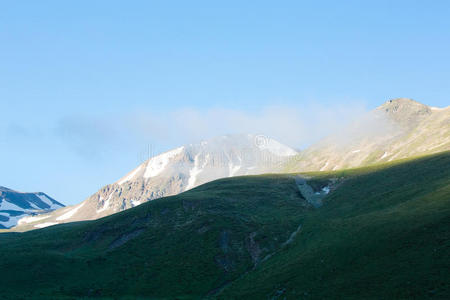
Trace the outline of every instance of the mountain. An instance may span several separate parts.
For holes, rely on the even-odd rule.
[[[322,171],[343,169],[380,163],[419,155],[435,153],[450,150],[450,107],[444,108],[438,108],[430,107],[407,98],[399,98],[388,101],[370,113],[348,127],[332,133],[326,138],[313,145],[298,155],[293,157],[287,162],[285,170],[289,172],[304,171]]]
[[[274,171],[282,166],[289,157],[296,155],[296,151],[272,139],[263,136],[249,135],[227,135],[218,137],[196,144],[192,144],[177,148],[149,159],[115,183],[107,185],[78,205],[58,210],[46,215],[46,219],[20,224],[17,229],[24,230],[74,221],[89,220],[100,218],[141,204],[147,201],[171,195],[175,195],[199,185],[216,179],[235,176],[260,174]]]
[[[450,299],[450,151],[446,152],[412,160],[405,160],[352,171],[346,170],[325,175],[346,176],[345,181],[326,198],[323,206],[302,220],[302,229],[297,239],[271,259],[224,288],[219,295],[220,299],[389,299]],[[355,176],[348,177],[353,171]]]
[[[16,229],[21,231],[68,222],[97,219],[139,205],[147,201],[179,193],[213,180],[230,176],[253,175],[266,173],[318,171],[337,170],[371,165],[426,154],[436,153],[450,149],[450,108],[433,108],[407,98],[399,98],[388,101],[346,128],[338,130],[300,153],[272,139],[263,136],[247,135],[230,135],[214,138],[210,140],[177,148],[147,160],[115,183],[107,185],[78,205],[57,210],[42,220],[19,224]]]
[[[0,228],[10,228],[16,225],[20,219],[24,223],[42,220],[42,217],[36,215],[55,210],[64,207],[64,205],[58,202],[44,193],[40,192],[36,193],[22,193],[0,186]]]
[[[175,196],[161,198],[98,220],[63,224],[23,233],[0,233],[0,269],[6,271],[0,282],[0,294],[3,299],[72,299],[76,298],[129,299],[424,299],[449,299],[450,197],[450,151],[425,157],[398,161],[358,169],[304,174],[278,174],[225,178],[205,184]]]

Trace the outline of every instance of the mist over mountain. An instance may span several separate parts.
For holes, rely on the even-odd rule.
[[[195,144],[191,144],[171,150],[151,158],[143,163],[116,182],[104,187],[84,201],[77,205],[58,210],[45,216],[45,220],[33,222],[22,222],[17,228],[22,229],[28,229],[39,228],[67,222],[96,219],[137,206],[147,201],[184,192],[204,183],[220,178],[268,173],[273,173],[284,165],[288,158],[298,154],[293,149],[265,136],[247,134],[245,135],[227,135],[221,136]]]
[[[330,171],[363,166],[426,154],[441,152],[450,149],[450,108],[433,108],[407,98],[399,98],[388,101],[369,113],[362,116],[348,126],[333,133],[303,151],[299,152],[270,138],[260,135],[226,135],[213,138],[199,143],[186,145],[163,153],[147,160],[119,180],[102,188],[80,204],[57,210],[46,215],[44,219],[34,219],[19,224],[16,230],[25,230],[44,227],[67,222],[96,219],[137,206],[145,202],[166,196],[175,195],[216,179],[236,176],[283,172]]]
[[[436,108],[428,106],[407,98],[399,98],[388,101],[342,130],[338,130],[322,140],[303,151],[288,162],[285,170],[290,172],[319,171],[327,171],[343,169],[390,161],[419,155],[435,153],[450,149],[450,107],[442,108]]]
[[[95,1],[1,1],[0,13],[0,300],[148,299],[161,300],[293,300],[450,299],[450,1],[345,1]]]
[[[308,295],[319,299],[342,295],[350,299],[355,295],[354,284],[364,286],[355,290],[359,298],[411,298],[422,298],[426,295],[435,295],[439,299],[448,298],[447,281],[448,212],[450,145],[450,127],[449,108],[433,108],[404,97],[388,101],[343,130],[339,130],[305,150],[300,152],[263,135],[227,135],[173,149],[149,159],[115,182],[102,188],[80,204],[37,215],[22,217],[11,231],[32,231],[25,234],[10,233],[0,236],[0,266],[11,274],[0,285],[6,295],[34,296],[39,295],[80,297],[130,295],[136,296],[214,299],[277,299],[280,294],[295,299]],[[29,281],[38,282],[33,288],[27,285],[25,290],[17,288]],[[36,274],[43,274],[43,285]],[[26,272],[31,264],[36,267],[30,272]],[[290,174],[263,174],[287,172],[294,172]]]

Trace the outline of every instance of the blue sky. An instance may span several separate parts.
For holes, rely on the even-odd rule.
[[[137,165],[148,144],[157,152],[218,134],[248,131],[270,135],[294,147],[303,147],[363,111],[371,109],[393,97],[410,97],[426,104],[441,107],[449,105],[450,83],[450,1],[404,1],[1,1],[0,6],[0,158],[1,162],[0,185],[23,191],[42,191],[67,204],[78,203],[101,187],[118,179]]]

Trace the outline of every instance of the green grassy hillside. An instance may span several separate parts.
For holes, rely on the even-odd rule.
[[[111,296],[116,295],[193,298],[201,297],[232,280],[253,267],[264,256],[275,251],[297,227],[307,213],[313,210],[299,192],[291,176],[264,176],[226,179],[207,184],[178,196],[156,200],[118,214],[94,221],[65,224],[19,234],[0,235],[0,269],[4,275],[0,281],[0,298],[10,295],[29,297],[42,295],[42,298],[68,296]]]
[[[420,299],[428,298],[448,299],[450,295],[450,157],[448,153],[439,155],[369,168],[340,172],[343,176],[354,175],[327,197],[323,207],[308,214],[304,220],[302,228],[294,242],[257,268],[224,289],[219,297],[224,299],[238,297],[260,299],[268,298],[279,299]]]
[[[94,221],[64,224],[24,233],[0,233],[0,298],[34,298],[51,299],[92,297],[107,298],[127,297],[132,298],[196,299],[201,298],[240,299],[401,298],[449,297],[450,167],[450,153],[443,154],[375,167],[309,175],[308,183],[316,192],[329,184],[332,189],[319,208],[315,208],[299,190],[294,175],[270,175],[230,178],[212,182],[177,196],[155,200],[124,212]]]

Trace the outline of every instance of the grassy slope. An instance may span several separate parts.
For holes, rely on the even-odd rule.
[[[450,153],[442,154],[403,163],[386,169],[382,166],[377,166],[378,171],[373,173],[370,168],[339,172],[343,175],[357,175],[344,183],[334,192],[327,197],[323,207],[311,213],[305,218],[302,229],[294,243],[262,264],[257,269],[230,285],[220,294],[218,298],[230,298],[239,297],[259,299],[272,298],[301,299],[378,299],[421,298],[434,297],[440,299],[449,298],[450,292]]]
[[[0,282],[0,298],[39,297],[45,299],[69,297],[97,296],[106,297],[120,295],[186,299],[203,297],[208,294],[223,299],[232,298],[263,299],[280,297],[289,299],[308,298],[398,298],[434,296],[441,299],[449,295],[450,169],[450,152],[417,160],[360,169],[318,174],[310,183],[318,189],[330,178],[339,177],[347,178],[325,199],[325,205],[319,209],[312,209],[301,196],[291,175],[274,175],[243,177],[218,180],[177,196],[156,200],[118,214],[94,221],[66,224],[19,234],[0,234],[0,268],[2,275]],[[301,229],[291,244],[280,247],[300,225]],[[253,267],[269,254],[274,255]]]
[[[0,298],[26,297],[59,298],[65,295],[81,297],[85,296],[140,295],[160,297],[198,298],[232,280],[254,266],[254,262],[277,249],[289,236],[312,208],[301,197],[291,176],[265,176],[234,178],[215,181],[180,195],[152,201],[130,210],[98,220],[60,225],[24,233],[0,235],[0,268],[2,275],[0,282]],[[121,246],[120,242],[133,235],[138,235]]]

